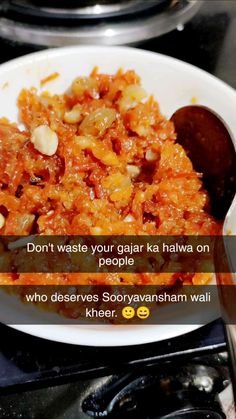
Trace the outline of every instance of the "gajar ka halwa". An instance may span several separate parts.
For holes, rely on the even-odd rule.
[[[73,82],[69,91],[62,95],[52,95],[47,92],[39,94],[36,89],[22,90],[18,99],[20,117],[26,128],[21,132],[16,125],[3,118],[0,123],[0,235],[27,235],[31,234],[52,235],[213,235],[221,233],[221,225],[209,215],[209,201],[207,193],[202,187],[201,174],[195,172],[192,165],[183,148],[176,141],[174,125],[161,114],[158,104],[152,96],[148,98],[140,83],[140,79],[134,71],[118,71],[116,75],[100,74],[95,68],[89,77],[79,77]],[[173,273],[149,274],[83,273],[63,274],[1,274],[1,284],[112,284],[173,284],[181,276]],[[208,281],[211,275],[199,274],[181,274],[182,283],[200,284]]]

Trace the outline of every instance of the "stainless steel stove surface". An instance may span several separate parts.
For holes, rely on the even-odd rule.
[[[235,419],[235,412],[232,406],[231,375],[231,362],[224,332],[221,322],[216,322],[188,335],[167,341],[134,347],[120,348],[96,348],[78,347],[51,342],[28,336],[1,325],[0,356],[0,419],[86,419],[93,417],[152,419],[158,418],[191,419],[219,419],[224,418]],[[235,44],[236,22],[236,0],[205,0],[199,11],[195,9],[191,19],[184,25],[185,20],[170,19],[175,29],[167,34],[147,40],[143,34],[139,40],[139,47],[173,56],[202,68],[214,74],[236,88],[236,48]],[[57,8],[53,0],[41,1],[16,0],[0,2],[0,61],[3,62],[20,55],[40,49],[43,43],[42,37],[32,38],[29,44],[29,33],[23,43],[14,31],[15,21],[22,21],[19,26],[25,28],[33,23],[23,22],[23,6],[32,7],[32,14],[36,6],[46,13],[49,18],[58,13],[57,19],[63,18],[61,11],[65,8],[77,18],[84,14],[84,22],[92,13],[100,15],[107,13],[106,21],[120,19],[122,14],[130,8],[130,19],[132,19],[132,5],[153,7],[142,11],[145,15],[145,19],[150,19],[155,8],[156,20],[169,11],[174,2],[160,2],[150,5],[149,1],[97,1],[100,8],[96,8],[95,1],[84,2],[80,0],[57,0]],[[181,0],[176,3],[178,7],[190,7],[197,2]],[[127,43],[123,37],[119,43]],[[108,42],[112,43],[111,31]],[[5,24],[12,19],[12,25]],[[67,27],[65,32],[69,33],[71,29]],[[134,26],[138,19],[135,15]],[[198,8],[201,2],[197,0]],[[76,3],[76,14],[74,9]]]

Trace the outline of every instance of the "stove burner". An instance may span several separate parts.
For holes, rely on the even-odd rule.
[[[203,417],[211,419],[225,419],[225,416],[218,401],[217,396],[227,386],[228,380],[228,374],[225,363],[226,359],[220,354],[212,357],[195,358],[189,364],[175,365],[164,364],[157,366],[148,366],[143,370],[120,376],[111,376],[96,385],[85,398],[82,403],[82,409],[88,416],[93,418],[100,417],[133,419],[139,417],[153,419],[202,419]]]
[[[197,0],[128,0],[124,1],[100,0],[92,0],[88,2],[84,0],[74,0],[72,8],[72,0],[66,0],[67,4],[65,9],[65,0],[58,1],[56,7],[53,1],[5,0],[0,3],[0,35],[5,39],[24,44],[43,47],[89,44],[104,45],[115,45],[136,44],[141,41],[145,41],[164,34],[183,24],[194,16],[201,6],[201,2]]]
[[[54,1],[33,0],[35,1],[25,0],[5,0],[1,7],[3,15],[8,18],[14,19],[20,22],[33,23],[40,23],[40,22],[53,25],[59,24],[68,25],[74,25],[78,24],[78,21],[85,23],[92,20],[125,18],[133,16],[137,17],[139,15],[144,13],[147,14],[160,12],[166,5],[170,4],[171,0],[152,0],[148,1],[138,0],[123,0],[119,1],[111,0],[91,0],[87,1],[83,0],[65,0],[57,1],[56,6]]]

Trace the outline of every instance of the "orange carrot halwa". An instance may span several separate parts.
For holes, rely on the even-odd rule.
[[[100,74],[95,68],[89,77],[78,77],[64,95],[52,95],[47,92],[39,93],[36,89],[22,90],[18,99],[20,118],[26,129],[22,131],[5,119],[0,119],[0,235],[26,235],[30,234],[53,235],[213,235],[221,233],[221,225],[209,215],[209,201],[207,193],[202,187],[201,174],[196,173],[182,146],[177,143],[174,125],[161,114],[158,104],[153,97],[149,97],[141,86],[139,76],[133,71],[118,71],[116,75]],[[136,284],[172,284],[181,276],[173,273],[149,274],[81,273],[65,274],[1,274],[0,280],[2,284]],[[196,284],[208,281],[209,274],[182,274],[181,278],[184,283]]]

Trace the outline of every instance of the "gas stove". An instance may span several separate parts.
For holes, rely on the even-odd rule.
[[[222,322],[218,320],[188,335],[188,345],[184,336],[153,344],[111,348],[92,348],[55,343],[32,337],[10,329],[1,325],[0,388],[0,411],[3,418],[17,418],[32,419],[37,417],[48,418],[87,419],[92,417],[153,419],[158,418],[200,418],[235,419],[231,381],[231,369],[226,350],[226,339]]]
[[[219,320],[190,334],[162,342],[132,347],[106,348],[92,348],[68,345],[42,340],[1,326],[0,357],[0,418],[9,419],[44,419],[88,419],[92,417],[152,419],[179,418],[235,419],[232,388],[233,381],[231,352],[222,322]],[[113,30],[123,24],[135,37],[117,37],[117,32],[106,31],[105,43],[135,43],[137,47],[170,55],[195,65],[215,75],[236,88],[236,52],[235,48],[236,14],[236,4],[234,0],[178,1],[98,1],[66,0],[48,1],[8,0],[0,3],[0,61],[3,62],[21,55],[49,46],[95,42],[101,45],[104,28]],[[143,22],[153,21],[152,29],[139,25],[143,18]],[[34,16],[40,13],[42,19],[40,25]],[[87,33],[92,21],[95,32]],[[62,30],[57,28],[58,21]]]
[[[96,0],[84,1],[78,0],[50,2],[43,1],[15,0],[4,0],[0,6],[0,36],[6,39],[32,45],[48,46],[59,46],[85,44],[111,45],[118,44],[132,44],[155,37],[173,30],[178,24],[183,24],[194,16],[200,6],[200,0],[149,0],[145,1],[139,0],[118,1],[112,0]]]

